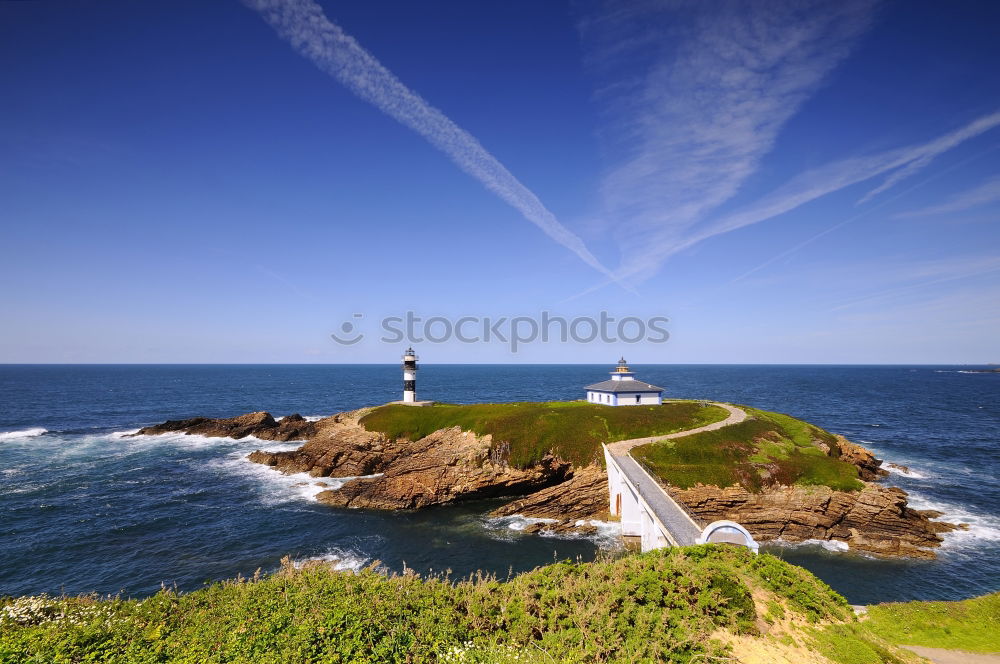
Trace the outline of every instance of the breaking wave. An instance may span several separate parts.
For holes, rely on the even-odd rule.
[[[0,442],[3,442],[40,436],[49,433],[47,429],[40,427],[27,428],[29,429],[6,432],[0,432]]]
[[[584,532],[573,530],[561,532],[543,530],[537,535],[559,539],[590,539],[604,549],[612,549],[621,547],[621,523],[580,519],[573,524],[577,527],[591,526],[595,528],[595,532]],[[532,517],[516,514],[502,517],[488,517],[483,519],[484,527],[494,535],[503,539],[508,539],[517,533],[521,533],[530,526],[537,524],[550,524],[559,523],[559,519]]]
[[[926,479],[928,476],[907,466],[901,466],[883,461],[879,468],[891,473],[914,479]]]
[[[1000,542],[1000,518],[996,515],[978,513],[963,505],[930,499],[918,492],[909,492],[908,503],[911,508],[919,510],[935,510],[943,515],[938,519],[951,523],[968,525],[968,530],[957,530],[941,534],[944,540],[942,546],[943,551],[949,548],[962,548],[976,546],[984,542]]]
[[[373,562],[371,558],[357,552],[349,551],[336,547],[330,547],[323,553],[318,555],[296,560],[292,563],[297,570],[310,563],[323,563],[335,570],[357,572]]]

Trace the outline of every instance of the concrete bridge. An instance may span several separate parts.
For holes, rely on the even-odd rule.
[[[639,539],[642,552],[669,546],[686,546],[708,542],[725,542],[744,545],[756,552],[759,547],[744,527],[730,521],[718,521],[702,528],[629,453],[633,447],[659,441],[674,439],[706,431],[716,430],[745,420],[747,416],[743,410],[727,404],[711,403],[730,412],[725,420],[694,429],[667,435],[626,440],[603,446],[607,468],[611,514],[620,517],[623,537]]]

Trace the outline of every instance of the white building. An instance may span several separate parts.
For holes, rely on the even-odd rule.
[[[616,367],[611,373],[611,379],[590,385],[585,388],[588,402],[616,406],[643,405],[662,405],[662,398],[663,388],[636,380],[623,357]]]

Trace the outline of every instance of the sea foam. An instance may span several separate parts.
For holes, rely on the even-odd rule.
[[[919,510],[932,510],[943,513],[939,520],[957,524],[961,523],[968,524],[968,530],[956,530],[942,534],[944,541],[941,549],[975,546],[985,541],[992,542],[1000,541],[1000,519],[997,515],[977,513],[971,510],[966,506],[931,499],[917,492],[909,492],[908,501],[909,507]]]
[[[372,561],[372,559],[356,552],[349,551],[335,547],[331,547],[321,554],[293,561],[293,566],[298,570],[307,564],[316,562],[328,564],[333,570],[358,572]]]
[[[48,432],[46,428],[38,427],[28,428],[28,429],[6,432],[0,432],[0,442],[4,442],[40,436]]]
[[[208,463],[218,472],[230,475],[238,475],[252,480],[263,503],[267,505],[275,505],[298,501],[316,502],[316,497],[323,491],[340,489],[345,483],[355,479],[367,479],[381,477],[382,473],[364,476],[333,477],[314,477],[305,472],[292,474],[285,474],[269,466],[253,462],[248,459],[246,449],[241,449],[231,453],[225,458]],[[298,443],[271,443],[262,450],[271,452],[290,451],[298,448]]]
[[[571,530],[563,532],[543,531],[537,535],[559,539],[592,539],[603,549],[613,549],[621,546],[621,524],[616,522],[608,522],[597,520],[581,520],[574,522],[577,527],[590,525],[596,528],[596,533],[585,533]],[[530,526],[536,524],[549,524],[558,523],[559,519],[532,517],[516,514],[502,517],[488,517],[483,519],[484,527],[494,535],[502,539],[509,539],[515,533],[520,533]]]
[[[783,548],[794,549],[804,548],[805,549],[813,549],[820,548],[833,553],[845,553],[851,550],[849,546],[846,542],[835,540],[829,540],[811,539],[800,541],[788,541],[779,539],[769,541],[763,544],[770,546],[778,546]]]
[[[883,461],[879,468],[890,473],[914,479],[926,479],[927,475],[915,470],[908,466],[904,467],[894,467],[891,463]]]

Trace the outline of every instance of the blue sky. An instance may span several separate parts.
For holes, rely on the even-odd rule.
[[[412,311],[423,317],[598,316],[670,317],[668,343],[526,343],[515,354],[503,343],[417,345],[429,362],[609,362],[623,353],[635,362],[1000,363],[1000,45],[995,38],[1000,4],[919,2],[685,3],[438,2],[315,3],[310,0],[250,0],[242,2],[0,3],[0,118],[0,238],[4,257],[0,362],[392,362],[403,346],[380,342],[379,319]],[[348,319],[365,338],[343,347],[329,337]]]

